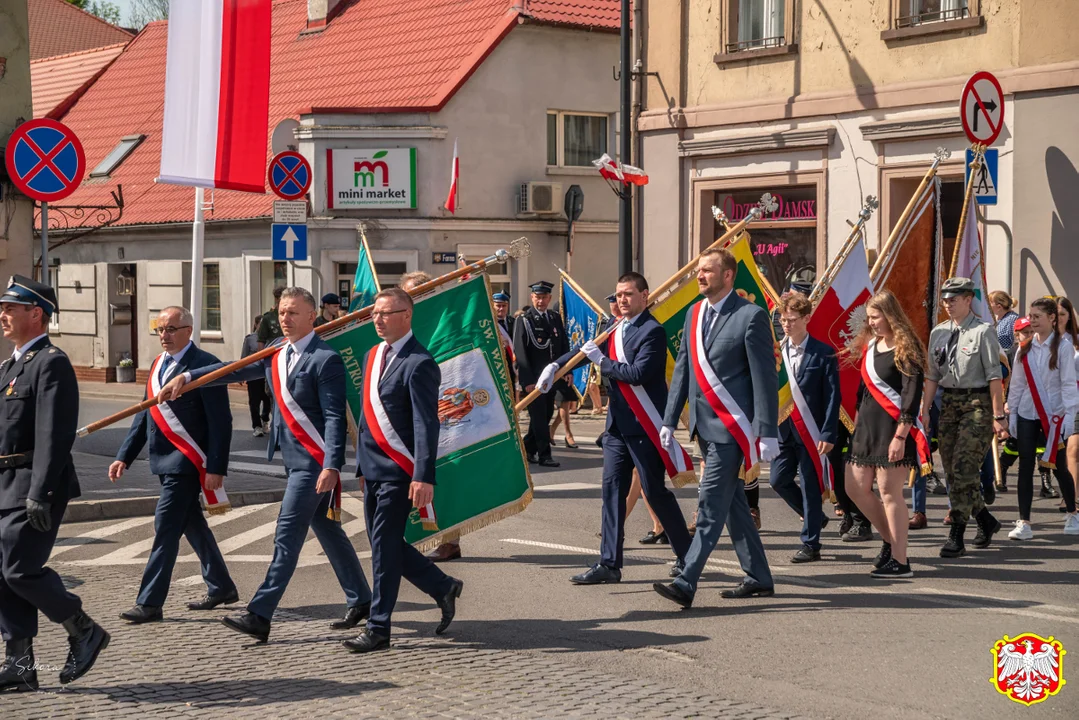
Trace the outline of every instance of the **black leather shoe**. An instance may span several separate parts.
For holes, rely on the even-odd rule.
[[[621,571],[598,563],[583,573],[571,577],[571,583],[578,585],[591,585],[617,583],[621,581]]]
[[[539,461],[536,453],[527,453],[527,459],[530,464],[535,464]]]
[[[206,610],[212,610],[219,606],[237,603],[239,599],[237,591],[234,590],[229,594],[214,597],[208,594],[201,600],[196,602],[192,602],[187,604],[188,609],[193,611]]]
[[[656,581],[653,585],[653,590],[663,597],[674,602],[684,608],[692,607],[693,597],[672,583],[667,585]]]
[[[721,597],[728,599],[741,599],[754,596],[767,597],[774,595],[774,588],[766,588],[754,583],[744,582],[735,588],[721,592]]]
[[[356,653],[365,653],[386,650],[390,649],[390,640],[389,636],[383,636],[375,633],[369,630],[365,629],[359,636],[353,639],[345,640],[342,644],[350,651]]]
[[[371,602],[349,607],[343,619],[335,621],[330,624],[331,629],[338,630],[353,629],[369,617],[371,604]]]
[[[160,606],[136,605],[134,607],[126,611],[119,613],[121,618],[133,624],[140,624],[150,622],[161,621],[163,618],[162,608]]]
[[[659,534],[651,530],[637,542],[644,545],[659,544],[665,539],[665,532],[660,530]]]
[[[988,508],[983,508],[981,512],[974,518],[977,524],[978,528],[977,532],[972,544],[977,548],[984,548],[989,547],[992,541],[992,537],[1001,530],[1001,523],[989,512]]]
[[[996,495],[996,489],[994,484],[990,483],[982,488],[983,492],[983,498],[986,505],[992,505],[995,503]]]
[[[222,623],[231,629],[255,638],[260,642],[264,643],[268,641],[271,624],[269,620],[263,618],[251,612],[247,612],[233,616],[226,616],[222,618]]]
[[[809,547],[804,545],[791,559],[791,563],[798,564],[812,562],[821,560],[820,550]]]
[[[555,461],[551,458],[541,458],[538,463],[542,467],[550,467],[555,468],[560,467],[560,462]]]
[[[674,564],[669,572],[669,577],[674,578],[680,577],[685,568],[685,562],[683,558],[678,558]]]
[[[452,579],[452,584],[450,589],[445,596],[437,601],[438,606],[442,612],[442,617],[435,631],[436,635],[440,635],[444,633],[454,618],[456,610],[456,599],[460,597],[463,589],[463,581],[456,579]]]
[[[0,666],[0,693],[34,691],[38,689],[38,682],[31,639],[7,640],[5,654],[3,662]]]
[[[827,513],[822,513],[822,520],[820,528],[822,530],[828,526],[830,519]]]
[[[59,674],[60,684],[67,684],[81,677],[92,668],[102,650],[107,647],[111,638],[107,632],[84,612],[80,611],[62,623],[69,636],[69,653],[64,667]]]

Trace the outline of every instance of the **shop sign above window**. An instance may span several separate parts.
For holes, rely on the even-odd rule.
[[[817,219],[817,195],[816,186],[805,186],[788,187],[778,190],[769,190],[778,206],[774,212],[764,215],[760,221],[801,221]],[[742,221],[758,203],[762,189],[716,193],[716,205],[721,208],[732,223]]]

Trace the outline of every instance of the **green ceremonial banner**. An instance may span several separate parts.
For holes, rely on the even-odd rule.
[[[406,529],[406,540],[423,550],[521,512],[532,500],[532,482],[527,466],[513,402],[508,370],[491,301],[487,275],[481,274],[459,283],[450,283],[416,300],[412,329],[418,341],[425,346],[439,364],[442,377],[439,392],[438,412],[440,424],[434,505],[437,529],[425,529],[415,508]],[[364,354],[380,341],[370,319],[349,325],[323,337],[342,357],[348,374],[348,404],[355,420],[362,412],[361,386]]]

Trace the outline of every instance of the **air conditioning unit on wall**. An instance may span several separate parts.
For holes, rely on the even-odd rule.
[[[518,199],[518,214],[537,214],[548,215],[560,213],[563,196],[561,183],[547,182],[530,182],[521,184]]]

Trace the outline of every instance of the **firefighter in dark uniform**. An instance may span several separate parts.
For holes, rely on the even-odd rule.
[[[510,312],[510,304],[511,298],[509,294],[504,292],[497,292],[492,294],[492,302],[495,310],[497,321],[505,335],[511,345],[513,344],[514,332],[517,319]],[[512,354],[512,348],[510,348],[507,367],[512,387],[516,385],[517,374]]]
[[[531,305],[516,323],[514,330],[514,348],[520,385],[527,394],[533,390],[544,368],[569,350],[569,343],[560,315],[548,310],[553,283],[542,281],[531,285]],[[528,408],[529,428],[524,440],[529,461],[545,467],[559,467],[559,463],[552,459],[549,424],[553,414],[556,392],[549,392],[537,398]],[[568,393],[567,382],[563,379],[555,383],[552,390]]]
[[[111,637],[83,611],[80,598],[67,590],[59,574],[45,565],[51,553],[68,501],[81,495],[70,450],[76,437],[79,391],[74,371],[66,355],[49,341],[48,327],[52,314],[58,310],[55,293],[51,287],[16,274],[0,298],[0,324],[4,337],[15,344],[14,354],[0,365],[0,550],[0,631],[6,644],[4,663],[0,667],[0,692],[32,690],[39,688],[31,640],[37,635],[39,610],[51,621],[62,624],[69,635],[70,652],[58,679],[66,685],[88,672]]]

